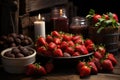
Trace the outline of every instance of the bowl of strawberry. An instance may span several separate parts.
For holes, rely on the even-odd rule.
[[[82,35],[78,35],[67,33],[55,31],[52,31],[51,34],[47,35],[46,38],[40,37],[37,39],[36,43],[36,47],[37,55],[40,56],[46,57],[48,58],[52,58],[54,60],[60,60],[67,61],[71,60],[69,61],[84,59],[89,59],[89,55],[90,56],[94,53],[92,53],[95,49],[94,47],[95,45],[92,41],[91,39],[84,39]]]

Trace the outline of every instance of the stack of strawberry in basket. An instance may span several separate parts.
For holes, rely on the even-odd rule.
[[[76,65],[76,69],[80,77],[85,77],[90,75],[91,74],[97,74],[99,72],[112,72],[114,68],[114,67],[117,63],[117,61],[113,54],[111,53],[107,53],[105,47],[100,45],[95,45],[93,41],[90,39],[83,39],[82,35],[75,35],[67,33],[60,32],[54,31],[52,31],[51,34],[46,36],[46,38],[40,37],[37,39],[36,44],[36,49],[38,53],[38,55],[43,55],[49,57],[72,57],[77,56],[86,55],[92,52],[93,52],[93,57],[91,57],[89,61],[78,61],[78,64]],[[47,63],[44,65],[37,64],[28,65],[28,67],[26,73],[28,75],[38,74],[45,75],[53,70],[55,66],[54,65],[52,62],[49,62],[49,64]]]

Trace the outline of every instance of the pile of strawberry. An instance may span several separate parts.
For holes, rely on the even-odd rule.
[[[114,68],[114,67],[117,63],[117,61],[115,57],[112,53],[107,53],[105,48],[102,46],[98,46],[97,45],[96,50],[93,55],[94,56],[90,59],[91,60],[87,62],[83,61],[78,62],[77,66],[77,70],[81,78],[82,77],[90,76],[90,74],[97,74],[99,72],[112,72]]]
[[[52,31],[51,34],[46,36],[46,38],[40,37],[37,39],[36,44],[36,49],[38,53],[39,54],[40,54],[51,57],[68,57],[77,56],[89,54],[91,52],[95,50],[94,43],[89,39],[83,39],[82,35],[75,35],[68,33],[59,32],[55,31]]]
[[[49,61],[44,65],[42,65],[38,63],[30,64],[26,66],[26,69],[25,74],[28,76],[34,76],[38,75],[39,76],[43,76],[53,71],[54,67],[53,63],[50,61]]]
[[[120,24],[119,22],[118,15],[115,13],[107,12],[109,13],[101,14],[95,13],[95,10],[91,9],[90,9],[89,13],[86,17],[89,21],[92,26],[94,27],[98,27],[99,29],[98,28],[97,33],[100,33],[100,31],[107,27],[108,28],[119,28]]]

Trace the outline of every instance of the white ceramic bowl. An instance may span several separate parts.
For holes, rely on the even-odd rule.
[[[12,48],[8,48],[4,50],[1,52],[1,58],[4,70],[9,73],[25,73],[26,66],[29,64],[31,64],[35,62],[36,60],[36,53],[35,49],[30,48],[32,51],[33,49],[33,54],[30,55],[25,57],[19,58],[12,58],[6,57],[4,56],[5,52],[12,50]]]

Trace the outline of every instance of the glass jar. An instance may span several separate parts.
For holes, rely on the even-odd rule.
[[[66,9],[62,8],[63,9],[59,9],[59,17],[56,18],[54,25],[54,30],[66,32],[70,31],[69,30],[69,20],[66,14]]]
[[[88,24],[86,19],[84,17],[80,17],[76,16],[78,17],[73,17],[72,19],[72,23],[70,25],[70,33],[77,34],[82,34],[84,38],[87,38],[88,32],[87,28]]]
[[[51,12],[50,25],[49,24],[50,29],[49,27],[50,31],[51,31],[55,30],[56,26],[56,21],[59,17],[59,9],[57,8],[53,8]]]

